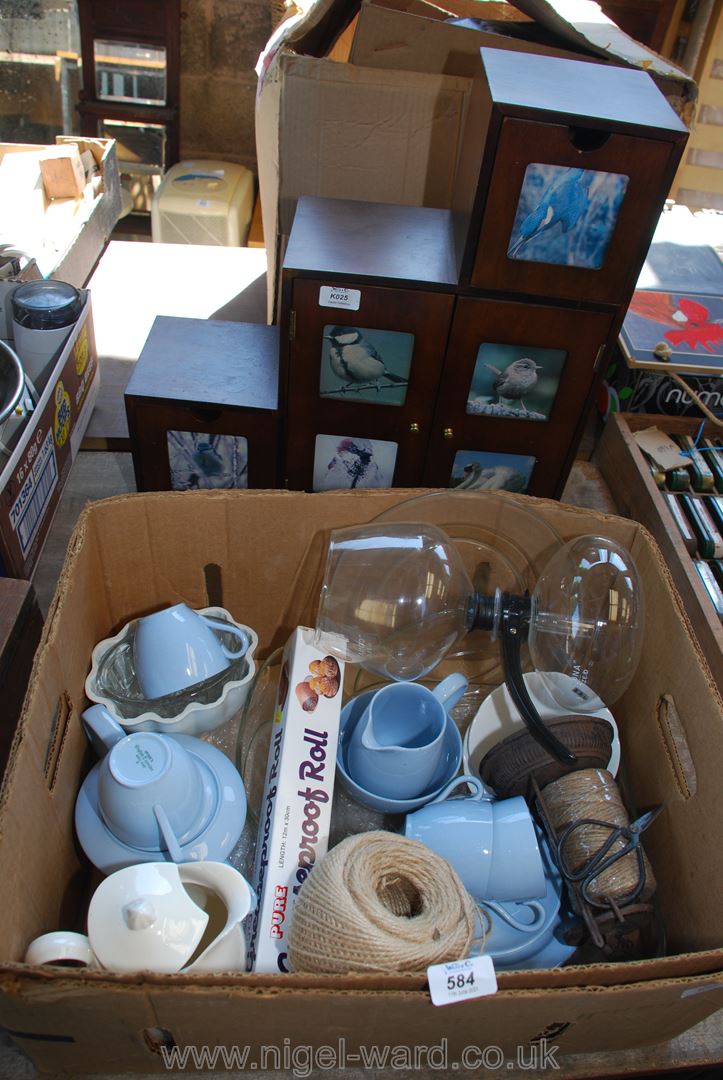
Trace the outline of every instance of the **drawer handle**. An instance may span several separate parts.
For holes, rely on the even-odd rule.
[[[575,149],[581,152],[591,152],[602,148],[608,141],[611,133],[607,131],[587,128],[583,127],[570,126],[568,130],[568,137],[570,142]]]
[[[210,423],[215,423],[222,417],[223,410],[219,408],[214,408],[196,407],[189,410],[192,417],[199,422]]]

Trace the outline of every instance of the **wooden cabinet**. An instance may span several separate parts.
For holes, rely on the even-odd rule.
[[[254,324],[157,316],[127,386],[124,395],[137,486],[140,491],[171,489],[273,487],[278,486],[278,328]]]
[[[429,439],[423,481],[426,486],[501,487],[549,497],[559,496],[572,463],[612,324],[610,313],[487,298],[458,296]]]
[[[286,419],[284,478],[289,487],[317,490],[405,485],[500,488],[559,498],[572,463],[596,387],[633,291],[688,132],[645,72],[514,51],[483,48],[466,119],[450,211],[309,197],[300,198],[282,270],[281,410]]]
[[[427,238],[437,232],[437,259],[452,241],[452,221],[437,211],[309,197],[300,199],[283,270],[282,382],[286,423],[284,482],[291,488],[322,490],[341,487],[393,486],[502,486],[553,498],[560,493],[571,464],[595,381],[597,361],[604,355],[613,320],[612,312],[462,293],[448,281],[424,281],[441,267],[422,255]],[[394,250],[385,258],[390,236],[394,238]],[[362,256],[354,241],[363,236]]]
[[[646,72],[525,53],[481,48],[485,77],[474,82],[454,195],[461,281],[478,290],[511,291],[520,294],[592,304],[627,305],[685,145],[687,130]]]
[[[121,5],[112,0],[78,0],[83,76],[83,85],[78,106],[83,134],[95,137],[100,135],[117,138],[119,161],[133,163],[135,172],[152,171],[162,173],[179,158],[180,56],[180,0],[125,0]]]
[[[27,688],[35,652],[39,642],[43,626],[43,619],[32,584],[28,582],[9,578],[0,578],[0,683],[3,689],[3,713],[0,725],[0,781],[3,775],[15,734]]]
[[[352,488],[366,475],[384,476],[388,483],[374,486],[417,486],[421,481],[455,298],[448,293],[374,286],[352,281],[352,289],[339,288],[331,277],[294,280],[290,298],[294,315],[288,374],[286,480],[290,487],[320,490],[336,485],[337,474],[349,473]],[[352,311],[322,305],[325,296],[344,295],[351,291],[359,292],[358,306]]]

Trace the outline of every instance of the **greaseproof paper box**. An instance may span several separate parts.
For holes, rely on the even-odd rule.
[[[90,293],[85,291],[82,311],[50,374],[37,404],[0,474],[0,575],[22,578],[30,577],[40,555],[72,465],[76,457],[96,400],[99,387],[99,369],[93,327]]]
[[[80,720],[92,647],[135,616],[180,600],[195,608],[221,605],[258,631],[261,656],[283,646],[297,625],[314,625],[330,530],[373,520],[416,490],[306,492],[197,491],[136,494],[91,503],[80,517],[46,624],[0,797],[0,875],[6,884],[0,928],[0,1022],[41,1070],[57,1074],[135,1072],[168,1076],[161,1049],[211,1046],[240,1047],[256,1063],[269,1046],[281,1061],[285,1048],[343,1046],[352,1055],[362,1047],[444,1046],[451,1070],[466,1047],[494,1046],[511,1062],[521,1046],[527,1059],[542,1038],[558,1047],[557,1056],[611,1052],[670,1040],[723,1007],[723,854],[720,791],[723,768],[723,701],[697,644],[659,549],[645,528],[632,521],[520,495],[477,492],[471,536],[495,530],[497,499],[511,500],[540,515],[565,539],[591,533],[608,535],[630,548],[645,590],[647,628],[636,678],[614,707],[631,801],[638,807],[665,806],[644,839],[655,872],[668,955],[647,960],[499,973],[497,994],[445,1008],[431,1006],[425,973],[400,976],[225,973],[198,975],[125,974],[27,966],[22,961],[28,943],[41,933],[61,928],[82,930],[93,875],[73,836],[73,812],[77,791],[93,761]],[[523,530],[507,539],[524,550]]]
[[[260,814],[253,883],[259,903],[249,921],[248,968],[257,972],[288,972],[287,940],[295,899],[304,881],[327,850],[334,785],[344,665],[313,646],[313,629],[299,626],[291,637],[284,652],[272,729],[264,793]]]

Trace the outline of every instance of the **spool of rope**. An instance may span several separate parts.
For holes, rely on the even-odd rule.
[[[289,934],[289,958],[293,970],[312,973],[341,974],[352,972],[400,973],[422,972],[431,964],[459,959],[467,955],[478,927],[477,908],[450,864],[420,842],[387,832],[378,831],[349,836],[325,855],[305,882],[296,899]]]
[[[544,807],[558,838],[574,823],[589,819],[624,828],[630,826],[630,819],[616,781],[609,771],[602,769],[582,769],[568,774],[545,786],[542,791]],[[611,866],[596,875],[593,868],[586,885],[589,899],[603,903],[607,897],[619,901],[635,895],[641,880],[640,861],[632,850],[618,858]],[[603,825],[581,824],[572,830],[563,844],[561,854],[568,869],[574,874],[582,873],[612,836],[611,830]],[[643,901],[651,897],[656,887],[652,868],[641,846],[645,883],[636,899]],[[602,857],[607,860],[620,853],[628,841],[619,835]]]

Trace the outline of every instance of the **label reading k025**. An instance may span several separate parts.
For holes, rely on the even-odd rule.
[[[321,286],[319,296],[319,306],[323,307],[340,308],[351,310],[359,310],[361,299],[361,290],[353,289],[338,287]]]
[[[436,1006],[445,1005],[461,1001],[493,994],[497,991],[496,976],[492,959],[485,954],[456,961],[441,964],[431,965],[427,970],[428,981],[432,1003]]]

